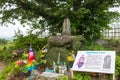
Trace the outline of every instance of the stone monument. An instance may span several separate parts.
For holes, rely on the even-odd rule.
[[[83,38],[80,34],[80,36],[72,36],[71,33],[71,29],[70,22],[69,18],[65,18],[63,22],[62,29],[63,27],[61,34],[62,35],[50,36],[48,39],[48,43],[46,47],[47,49],[48,47],[48,52],[47,57],[48,65],[50,62],[54,62],[55,61],[57,63],[58,54],[60,53],[61,54],[60,57],[61,58],[60,61],[62,62],[66,61],[66,58],[70,52],[70,51],[74,50],[78,50],[79,47],[80,49],[81,44],[81,40],[82,42]]]
[[[63,24],[62,28],[63,26],[62,35],[65,36],[63,35],[70,36],[71,36],[71,33],[70,22],[69,18],[65,18]]]

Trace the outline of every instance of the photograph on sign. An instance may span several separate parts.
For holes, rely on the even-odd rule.
[[[78,52],[75,59],[72,69],[73,71],[77,71],[90,72],[106,73],[113,74],[115,71],[115,53],[116,55],[115,51],[78,51]]]

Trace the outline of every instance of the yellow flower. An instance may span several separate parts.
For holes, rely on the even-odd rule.
[[[28,54],[26,53],[23,54],[24,57],[28,57]]]
[[[39,51],[42,53],[44,53],[44,50]]]
[[[71,55],[70,54],[67,58],[68,61],[74,61],[74,57]]]
[[[43,54],[40,55],[41,58],[46,56]]]

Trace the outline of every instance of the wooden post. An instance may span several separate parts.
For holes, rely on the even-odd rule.
[[[111,80],[116,80],[115,77],[115,72],[113,75],[113,79]]]
[[[70,68],[70,74],[73,79],[73,73],[74,75],[72,68]]]

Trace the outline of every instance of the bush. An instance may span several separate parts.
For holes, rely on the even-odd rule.
[[[119,80],[120,78],[120,55],[116,55],[116,68],[115,66],[116,71],[115,72],[117,80]]]
[[[28,49],[31,44],[33,46],[31,47],[35,50],[38,50],[42,48],[46,43],[47,45],[47,37],[45,38],[40,38],[37,36],[33,34],[30,34],[32,35],[18,37],[18,38],[14,40],[15,46],[16,49],[20,48],[24,49],[23,48],[27,49],[26,48]]]
[[[12,58],[15,56],[9,51],[3,51],[1,52],[0,53],[0,60],[6,62],[7,63],[11,62],[15,60],[15,58]]]
[[[12,63],[11,63],[4,68],[4,69],[0,74],[0,80],[8,80],[10,78],[12,80],[14,79],[16,74],[21,70],[21,67],[16,65],[14,62]]]

